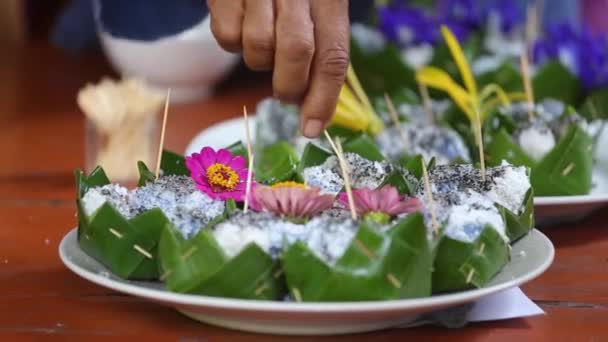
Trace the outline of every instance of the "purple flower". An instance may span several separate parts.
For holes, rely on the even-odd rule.
[[[402,214],[416,212],[420,210],[422,206],[420,201],[414,197],[401,196],[394,186],[386,185],[379,189],[375,189],[364,188],[353,190],[353,197],[355,209],[358,214],[365,217],[369,215],[376,218],[381,218],[381,221],[387,221],[392,217]],[[343,205],[346,209],[350,208],[347,195],[346,193],[340,193],[338,197],[338,202]]]
[[[245,159],[240,156],[233,156],[231,152],[225,149],[221,149],[216,152],[212,147],[204,147],[200,153],[195,153],[186,158],[186,166],[190,170],[191,176],[199,189],[207,194],[210,198],[223,200],[232,199],[236,201],[241,201],[245,198],[246,184],[248,170],[245,165]]]
[[[335,199],[333,195],[321,194],[319,188],[308,188],[303,184],[292,182],[282,182],[271,186],[257,185],[253,191],[253,195],[252,208],[257,211],[261,211],[265,210],[273,213],[279,216],[291,219],[307,219],[333,207]]]

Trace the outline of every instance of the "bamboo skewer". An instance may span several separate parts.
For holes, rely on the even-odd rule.
[[[388,110],[390,116],[393,123],[396,128],[401,139],[404,145],[404,149],[409,149],[409,140],[404,131],[400,121],[399,120],[397,112],[393,103],[387,93],[385,92],[384,97]]]
[[[528,111],[529,119],[532,120],[534,116],[534,102],[535,104],[533,89],[531,83],[529,68],[528,54],[526,49],[522,54],[520,58],[521,69],[523,82],[524,84],[524,88],[528,105]]]
[[[248,157],[248,171],[247,175],[245,196],[244,203],[244,211],[243,209],[244,214],[247,214],[249,206],[249,200],[251,189],[252,177],[253,173],[254,157],[252,150],[252,144],[250,135],[248,115],[247,111],[246,106],[243,106],[243,112],[245,128],[245,133],[247,149]]]
[[[475,134],[477,142],[478,147],[480,164],[481,172],[481,177],[484,182],[486,180],[486,176],[485,157],[483,139],[483,134],[480,115],[479,108],[474,106],[474,110],[476,115],[476,119],[474,124]]]
[[[338,139],[335,143],[327,131],[325,129],[324,133],[336,155],[341,169],[346,192],[350,209],[352,219],[357,220],[358,216],[356,210],[353,197],[352,190],[349,173],[348,174],[349,168],[343,154],[342,146]]]
[[[435,118],[434,113],[432,109],[432,105],[428,89],[426,86],[419,82],[417,82],[422,101],[422,105],[424,110],[426,113],[430,124],[433,125],[435,124]]]
[[[425,188],[427,195],[427,199],[429,203],[429,210],[431,215],[432,225],[433,232],[436,237],[439,233],[438,223],[435,210],[435,205],[432,193],[432,189],[430,183],[430,181],[427,168],[424,160],[421,161],[422,166],[423,176],[425,184]]]
[[[164,110],[163,119],[160,138],[158,153],[157,158],[157,162],[155,170],[155,178],[158,179],[160,174],[162,155],[163,150],[165,133],[169,107],[171,91],[170,88],[167,91]]]
[[[399,289],[402,287],[402,283],[399,280],[394,274],[390,273],[388,275],[387,273],[387,278],[392,285],[396,288]]]

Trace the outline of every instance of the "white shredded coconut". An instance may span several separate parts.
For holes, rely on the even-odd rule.
[[[131,211],[128,204],[129,198],[129,193],[128,189],[117,184],[110,184],[100,187],[95,187],[88,190],[83,197],[82,200],[83,207],[86,215],[90,216],[105,203],[107,202],[113,206],[119,213],[127,217],[131,217]]]
[[[349,174],[353,188],[376,188],[381,185],[385,178],[392,170],[391,165],[384,161],[380,162],[368,160],[354,153],[345,153],[345,159],[349,167]],[[321,188],[324,193],[337,194],[342,188],[344,184],[340,167],[336,156],[331,156],[321,165],[303,169],[303,176],[306,185]]]
[[[403,124],[402,129],[408,142],[403,141],[396,127],[392,127],[385,130],[375,138],[380,149],[383,154],[392,159],[396,159],[407,155],[411,156],[422,155],[425,160],[429,160],[434,157],[436,160],[436,164],[448,164],[454,161],[459,160],[466,162],[471,160],[469,152],[462,138],[454,131],[448,128],[434,125],[420,124]]]
[[[224,209],[224,201],[214,200],[197,189],[192,179],[186,176],[165,176],[155,181],[130,191],[125,188],[115,184],[111,184],[89,189],[82,200],[86,215],[92,215],[103,203],[108,202],[124,216],[129,219],[153,208],[160,208],[169,220],[182,234],[186,238],[192,237],[212,219],[223,213]]]
[[[446,234],[452,238],[467,242],[474,241],[479,235],[486,224],[490,225],[508,242],[504,220],[495,204],[500,204],[517,215],[521,212],[526,193],[530,188],[530,184],[525,167],[515,167],[503,162],[502,166],[487,168],[485,181],[481,176],[481,171],[470,165],[448,165],[438,166],[429,171],[429,175],[435,206],[435,213],[437,220],[440,224],[446,224]],[[424,203],[425,220],[429,229],[428,238],[432,238],[432,225],[430,207],[424,185],[419,185],[417,197]]]
[[[531,126],[524,129],[519,133],[518,142],[522,149],[535,160],[539,160],[545,156],[550,151],[551,151],[556,144],[555,138],[550,129],[540,129],[535,126]]]
[[[217,225],[214,230],[214,236],[228,257],[233,257],[236,255],[250,243],[256,243],[261,248],[266,251],[269,251],[271,244],[269,235],[263,228],[254,226],[240,226],[228,221],[228,222]]]
[[[531,186],[530,180],[527,174],[526,168],[522,166],[517,167],[509,164],[504,161],[500,167],[504,169],[502,176],[493,178],[494,183],[491,188],[486,194],[492,201],[499,204],[515,214],[519,214],[521,211],[523,202],[526,194],[529,190]]]
[[[451,238],[467,242],[473,242],[481,233],[486,225],[490,225],[507,241],[509,241],[505,231],[505,225],[502,217],[492,201],[480,194],[472,191],[461,194],[462,203],[449,208],[447,223],[445,227],[445,234]]]
[[[315,217],[303,224],[294,223],[288,220],[278,218],[268,213],[250,213],[246,215],[240,214],[231,218],[227,221],[220,223],[214,228],[213,233],[219,244],[226,252],[228,256],[232,257],[240,253],[245,246],[252,242],[256,244],[274,258],[278,257],[284,248],[298,241],[303,242],[320,258],[332,266],[341,257],[359,228],[352,220],[328,211],[328,212]]]

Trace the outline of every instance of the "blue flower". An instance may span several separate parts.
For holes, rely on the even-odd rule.
[[[387,39],[403,47],[423,43],[436,44],[440,39],[440,25],[447,25],[461,42],[466,40],[470,34],[486,27],[488,18],[490,13],[497,15],[500,22],[501,29],[506,33],[511,32],[515,27],[523,22],[523,10],[510,0],[496,0],[488,4],[480,4],[475,0],[437,0],[435,7],[427,11],[421,8],[408,5],[406,1],[401,0],[378,8],[379,27]]]
[[[542,64],[557,59],[564,63],[578,76],[586,90],[594,89],[608,85],[608,61],[606,37],[602,36],[594,36],[587,27],[577,31],[569,24],[561,23],[550,25],[546,30],[545,36],[536,42],[533,48],[533,56],[535,64]]]

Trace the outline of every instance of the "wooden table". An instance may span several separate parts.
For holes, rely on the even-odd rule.
[[[85,83],[98,80],[101,75],[111,73],[100,57],[77,58],[66,56],[43,45],[35,45],[18,52],[0,54],[0,341],[49,339],[68,340],[117,338],[167,338],[172,340],[195,341],[245,340],[250,341],[278,341],[286,338],[242,333],[200,324],[190,320],[167,308],[100,288],[74,275],[61,264],[57,251],[59,240],[76,225],[72,169],[83,166],[83,118],[75,103],[76,90]],[[599,213],[584,222],[544,230],[558,248],[554,265],[541,277],[524,286],[525,292],[546,311],[548,315],[531,318],[469,325],[463,329],[455,330],[427,327],[405,330],[391,330],[362,335],[327,338],[344,341],[359,340],[431,340],[443,338],[457,338],[463,341],[608,341],[608,213]],[[201,129],[216,122],[239,115],[242,104],[252,109],[258,100],[270,93],[269,78],[256,79],[241,76],[227,84],[212,98],[199,104],[173,106],[168,127],[166,147],[182,152],[191,137]]]

